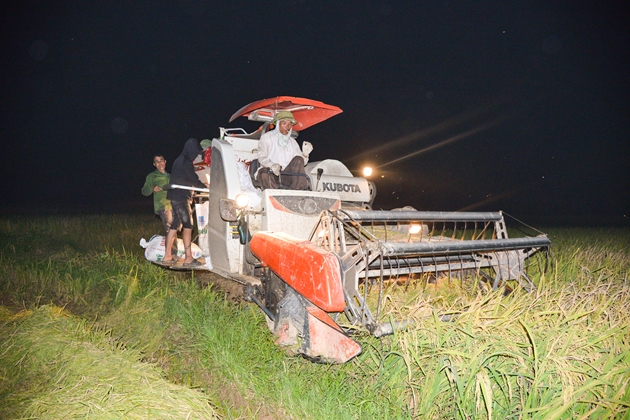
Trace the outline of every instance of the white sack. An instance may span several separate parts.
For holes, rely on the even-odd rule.
[[[165,236],[155,235],[147,242],[143,237],[140,241],[140,245],[145,249],[144,256],[149,261],[155,262],[163,260],[165,253]],[[200,258],[204,256],[203,251],[194,243],[190,245],[193,258]],[[177,247],[177,254],[178,258],[183,258],[185,255],[183,240],[178,238],[176,241]]]
[[[209,256],[208,231],[208,221],[209,205],[209,201],[206,201],[202,204],[195,204],[195,212],[197,220],[198,236],[198,246],[203,250],[204,255]]]
[[[253,185],[250,175],[244,163],[242,162],[237,162],[237,170],[239,178],[239,185],[242,193],[248,196],[249,200],[248,207],[254,208],[259,205],[261,201],[260,190],[256,189]]]

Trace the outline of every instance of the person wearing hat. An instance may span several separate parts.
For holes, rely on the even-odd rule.
[[[260,181],[264,188],[278,188],[282,186],[297,190],[308,190],[308,180],[305,174],[304,166],[308,163],[308,159],[313,147],[310,142],[303,142],[302,149],[291,135],[293,127],[297,122],[290,111],[279,111],[271,122],[276,125],[273,130],[269,131],[261,136],[258,146],[258,160],[261,167],[255,178]]]

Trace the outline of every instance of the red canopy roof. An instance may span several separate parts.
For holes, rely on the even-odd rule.
[[[342,112],[341,108],[317,101],[308,99],[288,96],[278,96],[278,97],[260,100],[249,104],[245,106],[232,115],[230,122],[241,116],[246,116],[255,121],[271,121],[278,111],[291,111],[297,123],[293,128],[294,131],[300,131],[316,124]]]

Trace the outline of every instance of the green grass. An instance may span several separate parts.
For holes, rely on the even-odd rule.
[[[2,380],[0,384],[0,394],[3,398],[3,418],[60,418],[191,419],[207,419],[218,418],[205,395],[196,390],[169,382],[158,365],[140,362],[141,352],[124,347],[120,341],[114,340],[108,332],[98,331],[83,320],[70,316],[58,307],[42,306],[33,312],[21,313],[17,316],[3,316],[0,330],[5,338],[0,347],[2,351]]]
[[[160,222],[152,216],[117,216],[0,218],[0,288],[3,306],[0,312],[0,343],[0,410],[6,418],[54,418],[69,417],[124,418],[124,409],[144,419],[150,415],[144,400],[162,408],[163,418],[178,418],[184,410],[208,410],[223,418],[339,418],[628,418],[630,414],[630,229],[552,229],[553,255],[549,271],[533,276],[538,289],[530,294],[518,291],[510,295],[473,293],[452,283],[415,289],[413,298],[404,302],[406,311],[417,315],[413,327],[381,340],[361,333],[362,354],[345,365],[320,365],[286,355],[274,345],[261,312],[254,305],[229,303],[221,294],[200,285],[194,275],[164,270],[145,261],[138,241],[160,231]],[[436,315],[447,311],[459,314],[452,322],[441,322]]]

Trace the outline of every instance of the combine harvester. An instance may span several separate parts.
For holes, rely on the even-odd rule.
[[[309,162],[305,168],[311,190],[256,189],[249,170],[257,156],[258,141],[279,111],[291,111],[298,123],[293,128],[294,134],[342,112],[340,108],[308,99],[283,96],[251,103],[231,116],[230,122],[241,116],[263,124],[256,132],[248,133],[242,129],[220,129],[220,137],[212,140],[211,163],[206,167],[198,160],[201,177],[210,176],[210,188],[197,193],[197,200],[207,206],[207,215],[197,213],[198,220],[207,216],[207,235],[200,235],[200,247],[206,250],[212,262],[203,268],[244,285],[244,299],[254,302],[263,310],[278,345],[315,361],[342,364],[362,352],[360,344],[350,337],[348,331],[364,329],[379,337],[406,326],[410,320],[384,322],[384,291],[391,286],[404,291],[410,283],[421,279],[470,276],[484,281],[494,289],[511,283],[530,291],[535,287],[526,272],[526,262],[532,255],[549,249],[550,240],[540,232],[527,236],[509,238],[502,212],[428,212],[402,209],[398,211],[379,211],[370,209],[377,189],[364,178],[353,176],[346,166],[336,160]]]

